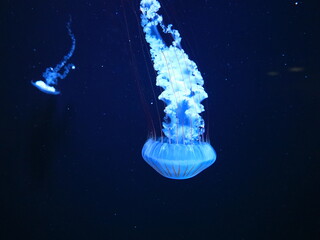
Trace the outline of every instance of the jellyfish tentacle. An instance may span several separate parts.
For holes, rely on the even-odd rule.
[[[204,109],[201,101],[208,97],[203,87],[204,82],[196,64],[192,61],[181,47],[181,38],[180,33],[169,24],[168,26],[164,25],[162,16],[157,13],[160,8],[160,3],[155,0],[142,0],[140,6],[142,12],[141,17],[141,23],[146,36],[146,41],[149,43],[151,56],[157,73],[156,85],[163,88],[163,91],[158,98],[166,103],[165,112],[167,117],[171,121],[163,123],[163,133],[172,141],[178,143],[182,142],[188,144],[196,141],[200,141],[200,137],[204,131],[204,122],[200,114]],[[160,26],[163,32],[171,35],[173,38],[171,45],[167,46],[160,36],[157,26]],[[183,60],[184,64],[179,63]]]
[[[62,61],[55,66],[54,71],[56,72],[60,71],[60,70],[66,63],[71,57],[73,54],[75,49],[76,41],[75,37],[71,29],[71,17],[69,21],[67,24],[68,35],[69,35],[72,41],[72,44],[70,49],[68,53],[64,56]]]

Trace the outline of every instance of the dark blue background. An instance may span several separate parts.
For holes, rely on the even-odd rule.
[[[165,21],[179,30],[183,38],[183,46],[202,72],[209,97],[204,103],[207,111],[204,115],[212,144],[216,150],[218,158],[212,167],[190,180],[178,181],[163,178],[144,162],[141,156],[141,149],[148,136],[148,115],[158,124],[154,108],[149,76],[154,83],[154,73],[139,22],[139,1],[1,1],[1,95],[0,226],[0,239],[274,239],[320,239],[319,182],[319,122],[320,79],[319,68],[319,43],[320,9],[317,1],[304,1],[295,6],[295,1],[177,0],[162,0]],[[77,41],[76,50],[70,61],[76,65],[66,79],[59,81],[58,86],[62,93],[57,96],[46,95],[31,85],[29,81],[41,79],[42,72],[48,67],[57,64],[68,51],[71,43],[65,25],[72,14],[72,28]]]

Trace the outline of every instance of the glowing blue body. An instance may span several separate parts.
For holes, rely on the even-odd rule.
[[[203,87],[203,79],[194,62],[190,60],[188,56],[181,47],[181,38],[179,32],[171,27],[172,25],[164,26],[162,16],[157,13],[160,8],[160,3],[155,0],[141,0],[140,4],[141,16],[141,23],[145,33],[146,41],[149,43],[151,56],[154,64],[154,68],[157,72],[156,85],[163,88],[163,92],[160,94],[159,99],[166,103],[165,112],[166,116],[163,125],[164,138],[147,140],[142,150],[142,155],[145,161],[161,174],[166,177],[176,179],[182,179],[191,178],[212,164],[216,158],[216,153],[210,144],[202,140],[202,136],[204,132],[204,121],[199,114],[205,110],[200,101],[208,97]],[[171,34],[173,41],[168,47],[162,39],[158,30],[161,29],[163,33]]]
[[[63,60],[59,63],[53,68],[52,67],[48,67],[44,73],[42,75],[45,80],[46,81],[39,80],[35,82],[31,81],[31,83],[41,91],[48,94],[58,95],[60,92],[56,90],[55,86],[58,82],[58,78],[63,79],[66,77],[70,70],[71,69],[75,69],[75,65],[70,63],[66,65],[67,61],[71,58],[75,49],[76,40],[75,39],[74,35],[71,30],[70,26],[71,20],[70,20],[67,25],[68,33],[72,41],[72,45],[70,50],[68,54],[64,56]],[[63,68],[64,68],[64,72],[63,73],[59,73],[59,71]]]
[[[142,155],[146,162],[156,170],[157,172],[166,177],[176,179],[185,179],[190,178],[196,175],[211,165],[212,165],[216,158],[216,154],[210,143],[202,142],[194,144],[178,144],[172,143],[162,142],[158,140],[149,139],[144,145],[142,152]]]

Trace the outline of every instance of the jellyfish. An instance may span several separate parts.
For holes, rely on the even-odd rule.
[[[163,24],[163,18],[158,12],[161,6],[157,0],[141,0],[140,4],[141,16],[141,24],[145,34],[145,38],[150,48],[150,54],[153,62],[153,66],[157,74],[156,79],[156,85],[164,89],[158,98],[164,102],[166,106],[164,110],[165,116],[162,125],[163,136],[158,138],[154,136],[150,137],[145,143],[142,149],[142,156],[145,161],[159,173],[165,177],[173,179],[187,179],[193,177],[214,163],[216,159],[216,155],[215,151],[208,141],[204,139],[205,123],[200,114],[204,111],[204,107],[200,102],[208,97],[203,87],[204,82],[195,62],[191,61],[181,46],[181,40],[180,33],[173,28],[171,24],[167,25]],[[169,44],[162,39],[161,34],[170,34],[173,41]]]
[[[68,74],[70,70],[71,69],[75,69],[75,65],[71,63],[67,64],[67,62],[71,57],[72,56],[75,49],[76,40],[75,39],[74,35],[71,30],[70,23],[71,25],[71,18],[67,24],[68,35],[69,35],[72,41],[72,45],[70,51],[63,58],[63,60],[54,67],[48,67],[44,73],[42,75],[44,79],[44,81],[40,80],[35,81],[31,81],[32,84],[41,91],[48,94],[57,95],[61,92],[54,87],[58,84],[58,79],[64,79]],[[63,71],[61,74],[60,72],[63,67]]]

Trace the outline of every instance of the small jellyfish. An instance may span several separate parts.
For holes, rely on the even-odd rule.
[[[44,73],[42,75],[44,79],[44,81],[40,80],[34,81],[36,82],[32,81],[30,82],[41,91],[48,94],[57,95],[61,92],[54,87],[56,86],[58,82],[58,78],[63,79],[66,77],[70,70],[71,69],[75,69],[75,65],[71,63],[67,64],[66,64],[73,54],[75,47],[76,41],[73,33],[72,32],[70,27],[71,19],[70,20],[67,24],[67,27],[68,33],[72,41],[72,45],[70,50],[67,55],[64,56],[63,60],[54,67],[48,67]],[[59,73],[63,67],[64,69],[63,73]]]

